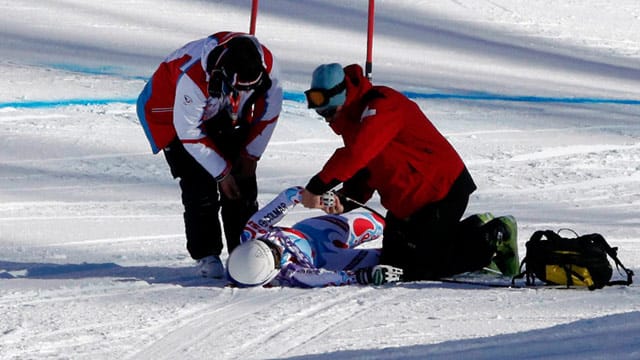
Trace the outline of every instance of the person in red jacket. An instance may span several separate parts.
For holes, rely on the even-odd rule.
[[[257,209],[256,165],[272,135],[282,107],[283,94],[272,53],[253,36],[235,32],[219,32],[205,38],[193,41],[176,50],[161,63],[138,98],[137,109],[138,116],[154,153],[163,151],[173,176],[180,179],[187,247],[192,258],[198,261],[198,268],[202,276],[220,278],[224,276],[224,269],[219,256],[223,248],[221,225],[217,214],[221,212],[228,253],[239,244],[241,233],[246,222]]]
[[[311,88],[305,92],[309,107],[325,118],[335,133],[343,137],[344,146],[336,150],[319,173],[309,181],[302,194],[302,204],[309,208],[323,208],[321,195],[342,183],[334,206],[323,210],[329,213],[339,213],[354,207],[354,202],[339,201],[345,197],[364,204],[377,190],[382,204],[387,210],[381,263],[405,269],[403,279],[407,281],[433,279],[464,272],[478,270],[490,263],[496,248],[487,238],[487,231],[505,231],[494,224],[481,230],[461,223],[470,195],[477,188],[460,155],[423,113],[418,105],[396,90],[383,86],[374,86],[363,74],[362,68],[357,63],[343,68],[339,63],[320,65],[313,73]]]

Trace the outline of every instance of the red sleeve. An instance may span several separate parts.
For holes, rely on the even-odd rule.
[[[390,102],[383,99],[376,99],[366,106],[360,119],[352,119],[348,121],[360,121],[355,127],[352,141],[345,141],[346,145],[336,150],[318,175],[324,183],[329,183],[333,180],[346,181],[367,165],[371,160],[378,156],[399,132],[403,126],[404,119],[398,116],[398,113]]]

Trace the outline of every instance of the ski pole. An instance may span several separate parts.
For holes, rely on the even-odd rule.
[[[336,194],[336,196],[338,196],[343,200],[347,202],[350,202],[371,212],[377,215],[382,218],[385,218],[385,216],[381,214],[381,213],[370,207],[356,200],[350,198],[346,196]]]

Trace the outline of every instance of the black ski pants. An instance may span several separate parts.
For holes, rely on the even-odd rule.
[[[386,218],[381,259],[381,263],[403,268],[404,272],[403,281],[432,280],[460,273],[479,270],[491,262],[494,250],[488,242],[484,240],[481,230],[476,226],[471,226],[461,221],[469,200],[469,191],[463,186],[454,185],[448,195],[440,201],[428,204],[407,218],[401,219],[388,212]]]
[[[222,227],[223,227],[229,254],[239,244],[241,233],[247,221],[258,210],[257,197],[257,184],[255,174],[239,176],[235,165],[230,176],[234,176],[242,195],[240,199],[234,200],[229,199],[219,192],[217,183],[213,176],[207,171],[188,153],[177,137],[164,151],[165,157],[170,167],[172,176],[179,179],[182,201],[184,208],[184,220],[187,245],[187,250],[193,259],[198,259],[211,255],[220,255],[223,248],[222,237]],[[222,220],[222,225],[220,220],[219,213]]]

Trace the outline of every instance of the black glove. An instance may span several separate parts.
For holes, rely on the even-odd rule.
[[[356,279],[359,284],[367,285],[365,284],[382,285],[391,282],[396,282],[401,280],[401,275],[403,275],[403,269],[397,268],[387,265],[378,265],[368,268],[364,268],[356,271]]]

